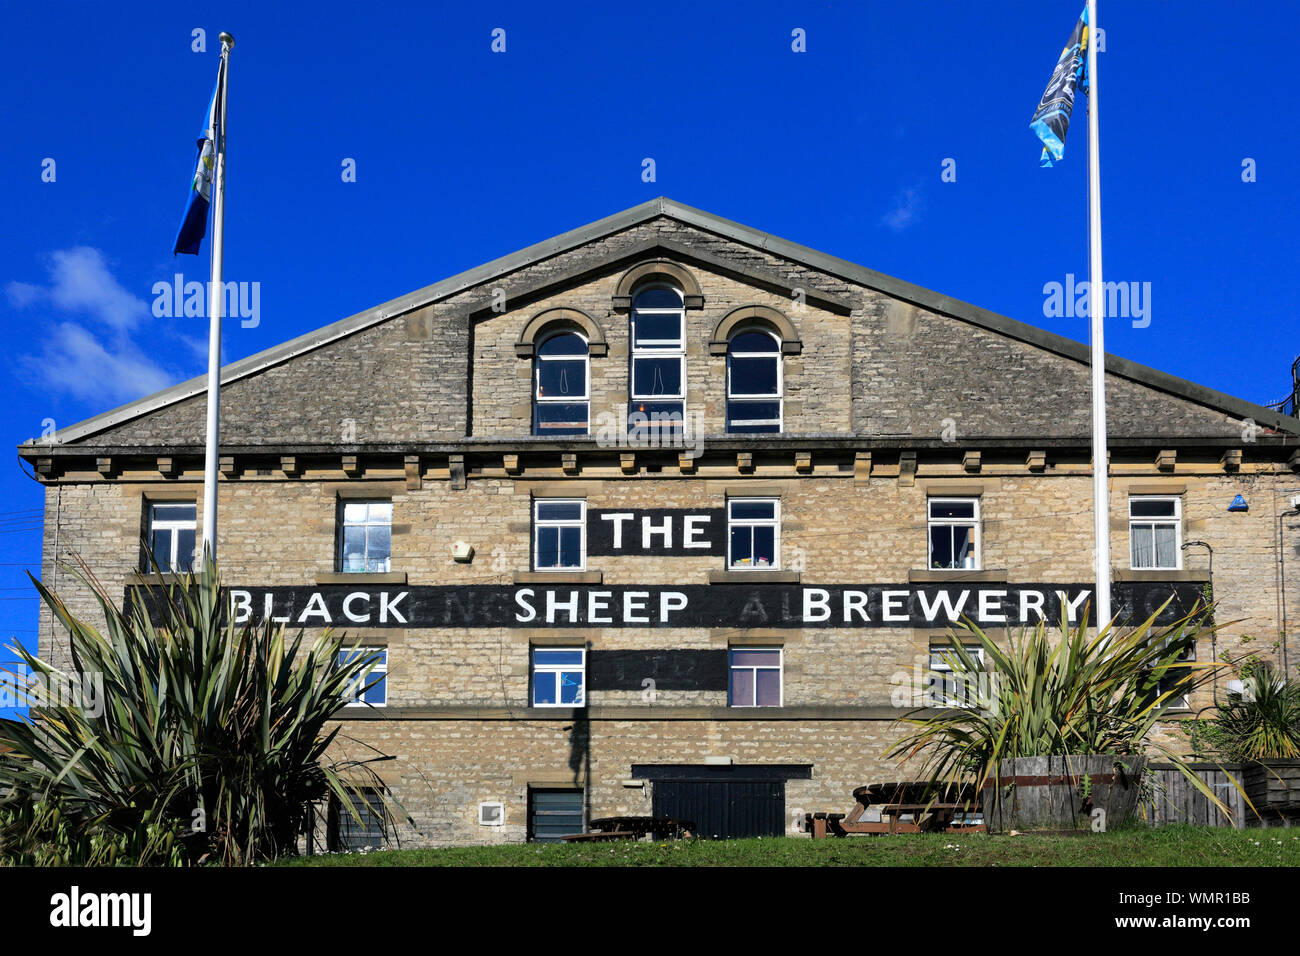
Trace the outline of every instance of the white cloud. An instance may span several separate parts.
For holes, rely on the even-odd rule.
[[[38,351],[16,360],[26,379],[48,391],[65,393],[100,406],[132,399],[163,389],[180,377],[150,357],[161,354],[176,357],[176,340],[182,347],[181,353],[199,350],[193,341],[176,329],[153,323],[149,355],[132,341],[131,334],[145,320],[153,321],[148,302],[128,291],[111,272],[104,254],[95,248],[82,246],[51,252],[47,265],[49,285],[11,281],[5,288],[7,301],[15,308],[43,307],[52,311],[71,313],[81,321],[58,321],[34,330],[31,340],[38,345]]]
[[[895,232],[901,232],[915,223],[924,207],[924,201],[917,187],[905,187],[895,195],[892,209],[882,217],[882,222]]]
[[[25,283],[13,281],[6,288],[6,295],[12,305],[18,308],[24,308],[39,299],[44,291],[41,287]]]
[[[126,339],[105,345],[92,334],[74,323],[61,323],[54,326],[39,355],[21,360],[28,374],[48,387],[100,405],[116,404],[161,390],[171,383],[173,377]]]
[[[112,274],[102,253],[91,247],[76,247],[52,252],[48,267],[51,283],[47,288],[13,281],[7,290],[11,303],[21,307],[45,301],[60,309],[86,314],[115,329],[131,329],[150,315],[149,306],[144,300],[128,292]]]

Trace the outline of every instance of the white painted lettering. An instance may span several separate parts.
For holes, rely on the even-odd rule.
[[[934,621],[942,604],[947,620],[951,622],[956,621],[962,613],[970,592],[964,589],[960,595],[960,599],[954,606],[950,592],[946,590],[934,593],[933,601],[929,600],[924,592],[917,592],[922,607],[922,611],[927,621]]]
[[[380,614],[380,623],[386,623],[389,619],[389,614],[398,623],[407,624],[406,619],[397,608],[397,604],[409,595],[406,591],[400,592],[390,601],[388,596],[389,592],[380,592],[381,609]]]
[[[232,618],[234,624],[242,624],[248,622],[251,617],[251,607],[252,599],[251,592],[244,590],[236,590],[232,589],[230,593]]]
[[[1020,592],[1020,619],[1021,623],[1028,623],[1028,612],[1032,609],[1040,621],[1045,618],[1043,608],[1045,596],[1042,592],[1025,590]]]
[[[855,613],[863,622],[870,621],[867,608],[868,595],[866,591],[854,590],[846,590],[843,595],[843,623],[849,623]]]
[[[1067,602],[1068,608],[1068,622],[1075,623],[1078,617],[1078,611],[1083,604],[1089,597],[1092,592],[1088,589],[1083,589],[1074,600]]]
[[[369,610],[370,596],[364,592],[352,592],[344,599],[342,610],[346,619],[354,623],[365,623],[369,622],[371,614]],[[364,614],[357,614],[352,611],[352,604],[358,600],[362,601],[367,608]]]
[[[704,540],[699,540],[698,536],[703,534],[705,529],[696,525],[710,523],[711,515],[688,515],[684,518],[683,539],[683,548],[688,549],[708,549],[709,543]]]
[[[569,600],[562,602],[556,600],[556,592],[549,589],[546,593],[546,612],[545,619],[547,623],[554,623],[557,609],[565,609],[568,613],[569,623],[575,623],[578,615],[578,591],[569,591]]]
[[[1003,590],[988,590],[980,592],[979,599],[979,616],[981,621],[1006,623],[1006,615],[1002,612],[1000,602],[1006,597],[1007,592]]]
[[[688,603],[687,597],[684,593],[675,591],[664,591],[660,597],[660,623],[667,623],[670,613],[684,609]]]
[[[645,614],[650,592],[624,592],[623,617],[624,623],[649,623],[649,617]],[[641,614],[634,614],[633,611],[642,612]]]
[[[318,592],[314,592],[298,618],[297,624],[305,624],[312,617],[320,617],[323,623],[327,624],[331,623],[331,617],[325,605],[324,597]]]
[[[672,548],[672,531],[671,516],[665,516],[660,526],[655,526],[649,516],[644,516],[642,520],[642,548],[648,550],[651,546],[651,537],[657,535],[662,537],[664,549]]]
[[[826,621],[830,619],[829,593],[826,589],[812,588],[806,588],[803,592],[803,618],[805,622],[817,622]]]
[[[517,622],[526,623],[533,621],[536,617],[536,611],[529,601],[533,596],[535,592],[530,588],[524,588],[516,592],[515,596],[515,600],[520,609],[515,616]]]
[[[882,620],[886,622],[908,622],[908,616],[902,605],[908,596],[908,591],[889,590],[882,592]]]
[[[601,520],[612,522],[613,526],[612,530],[613,538],[612,547],[615,549],[622,549],[623,545],[623,523],[633,519],[634,515],[631,513],[612,513],[601,515]]]
[[[611,595],[611,591],[588,591],[588,624],[609,624],[613,621],[608,615],[609,606]]]

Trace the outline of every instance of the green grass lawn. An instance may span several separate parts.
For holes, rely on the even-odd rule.
[[[517,844],[483,847],[394,850],[361,854],[329,854],[283,860],[279,865],[302,866],[1116,866],[1300,866],[1300,829],[1237,830],[1170,825],[1162,829],[1134,828],[1110,833],[1064,836],[960,834],[924,834],[813,840],[793,838],[752,839],[725,841],[622,842],[598,844]]]

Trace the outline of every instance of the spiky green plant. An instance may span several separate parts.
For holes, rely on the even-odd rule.
[[[359,654],[340,655],[341,639],[327,632],[307,645],[301,632],[289,640],[282,626],[269,622],[236,624],[228,613],[215,562],[207,562],[201,571],[136,594],[149,596],[119,606],[84,566],[74,574],[94,593],[105,623],[102,630],[72,612],[60,598],[32,579],[42,598],[71,640],[72,674],[18,648],[38,687],[78,687],[81,674],[102,682],[99,705],[79,695],[40,701],[25,722],[0,720],[0,812],[27,803],[53,806],[66,825],[149,850],[148,828],[179,833],[184,861],[241,864],[295,852],[314,804],[333,795],[352,813],[357,775],[377,780],[369,764],[384,757],[336,762],[328,753],[340,729],[326,727],[348,689],[365,680],[373,662]],[[24,838],[15,828],[29,817],[11,812],[8,839],[0,830],[0,858]],[[140,862],[174,862],[170,847],[159,847]]]
[[[147,812],[141,815],[139,825],[129,832],[115,832],[102,825],[70,818],[55,801],[7,801],[0,809],[0,864],[41,867],[56,866],[92,866],[184,865],[186,861],[184,839],[185,827],[178,819],[164,824],[152,822]]]
[[[1251,761],[1300,758],[1300,684],[1277,677],[1267,665],[1260,665],[1244,682],[1249,693],[1229,698],[1228,703],[1219,705],[1213,742],[1224,756],[1233,761]]]
[[[1182,660],[1198,638],[1216,631],[1208,608],[1202,606],[1167,627],[1155,624],[1164,607],[1126,634],[1110,626],[1089,637],[1086,612],[1074,627],[1062,620],[1056,640],[1045,621],[1012,635],[1004,648],[968,619],[949,634],[950,649],[943,656],[958,685],[990,688],[967,706],[950,707],[924,715],[915,710],[901,721],[911,728],[885,756],[921,761],[921,775],[934,784],[953,785],[974,780],[976,791],[1008,758],[1080,755],[1136,755],[1152,750],[1178,767],[1201,792],[1223,809],[1223,805],[1180,756],[1152,739],[1152,732],[1181,698],[1210,679],[1219,664]],[[968,650],[971,640],[984,652],[987,668]]]

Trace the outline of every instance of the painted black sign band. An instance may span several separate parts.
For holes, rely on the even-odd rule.
[[[458,628],[586,628],[657,627],[806,628],[946,627],[967,616],[983,627],[1021,626],[1043,619],[1055,625],[1064,607],[1069,620],[1077,620],[1091,604],[1091,584],[909,584],[833,585],[738,584],[661,586],[615,585],[357,586],[340,585],[227,588],[236,621],[267,619],[299,627]],[[1173,597],[1158,623],[1168,623],[1191,611],[1201,599],[1203,582],[1123,582],[1112,587],[1112,604],[1122,623],[1144,619]],[[128,588],[128,602],[135,592],[154,588]]]
[[[587,513],[587,555],[724,556],[726,552],[726,513],[724,508],[698,509],[653,508],[649,509],[589,509]]]
[[[688,649],[610,650],[594,649],[588,652],[587,678],[589,690],[602,691],[692,690],[725,691],[728,687],[728,652],[723,649]]]

